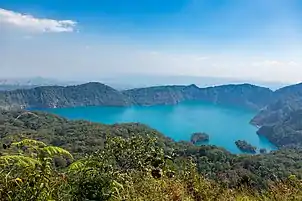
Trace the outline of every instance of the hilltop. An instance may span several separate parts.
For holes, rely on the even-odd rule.
[[[106,85],[99,83],[92,82],[90,83],[74,86],[46,86],[38,87],[31,89],[21,89],[12,91],[8,91],[0,92],[0,105],[4,107],[10,107],[33,108],[47,108],[68,107],[91,106],[101,105],[120,106],[126,106],[130,104],[129,99],[120,92]]]
[[[21,89],[17,90],[0,92],[0,108],[45,108],[68,107],[91,106],[125,106],[138,105],[142,106],[163,105],[171,105],[186,101],[200,101],[229,106],[239,107],[253,110],[259,113],[250,122],[259,128],[258,134],[266,136],[271,142],[278,146],[295,145],[299,145],[298,136],[299,131],[297,126],[287,122],[285,126],[293,132],[275,132],[270,131],[268,135],[267,128],[276,128],[284,125],[287,118],[296,118],[294,112],[302,109],[302,84],[298,84],[285,87],[275,91],[270,90],[270,89],[249,84],[231,84],[204,88],[200,88],[195,85],[181,86],[183,85],[160,86],[134,89],[119,91],[107,85],[95,82],[72,86],[48,86],[38,87],[31,89]],[[291,138],[283,141],[286,143],[277,143],[276,138],[282,139]]]
[[[94,82],[73,86],[44,86],[31,89],[21,89],[17,90],[0,92],[0,106],[20,106],[24,108],[35,108],[42,107],[46,108],[63,107],[92,106],[116,106],[139,105],[177,104],[177,103],[190,100],[212,102],[216,104],[222,104],[248,108],[257,110],[263,107],[271,100],[273,92],[270,89],[248,84],[233,85],[225,85],[214,87],[200,88],[195,85],[181,86],[164,86],[143,88],[120,91],[116,90],[109,86],[99,83]]]

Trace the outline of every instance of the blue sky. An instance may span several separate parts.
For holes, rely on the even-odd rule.
[[[302,81],[302,0],[94,0],[79,0],[75,1],[51,0],[0,0],[0,58],[3,75],[11,77],[17,73],[21,76],[43,76],[73,79],[92,78],[125,74],[132,74],[221,77],[265,81],[296,82]]]

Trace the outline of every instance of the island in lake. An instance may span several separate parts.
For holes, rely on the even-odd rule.
[[[196,132],[198,133],[193,133],[191,137],[191,142],[194,144],[198,144],[206,142],[210,141],[209,140],[209,135],[205,133]]]
[[[238,148],[243,152],[248,153],[254,153],[252,154],[256,153],[257,148],[254,146],[253,146],[244,140],[237,140],[235,143]]]
[[[261,154],[266,154],[267,152],[268,151],[264,148],[262,148],[259,150]]]

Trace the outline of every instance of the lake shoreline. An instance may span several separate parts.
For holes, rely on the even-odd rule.
[[[166,136],[171,138],[176,141],[182,141],[180,140],[190,141],[190,135],[195,132],[204,132],[209,133],[211,139],[209,144],[223,147],[233,153],[241,153],[235,145],[235,140],[243,139],[260,148],[265,148],[269,150],[273,150],[274,145],[262,139],[257,135],[257,131],[255,126],[249,123],[250,119],[254,116],[255,112],[249,110],[245,110],[241,108],[221,106],[217,104],[202,103],[194,101],[192,102],[186,102],[173,105],[140,106],[120,107],[111,107],[97,106],[65,108],[40,108],[38,110],[48,112],[73,120],[86,120],[99,123],[108,124],[138,122],[146,125],[157,130]],[[37,110],[36,108],[30,108],[30,110]]]

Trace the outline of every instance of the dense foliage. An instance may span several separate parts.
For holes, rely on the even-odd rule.
[[[289,147],[302,147],[302,109],[301,109],[290,113],[287,118],[272,125],[263,126],[259,129],[258,134],[261,135],[265,136],[267,138],[272,142],[280,147],[286,146]]]
[[[110,137],[106,139],[105,146],[94,153],[72,163],[64,169],[59,169],[54,162],[54,156],[61,156],[64,160],[72,158],[71,154],[67,151],[58,147],[48,146],[42,142],[26,139],[20,142],[13,143],[1,151],[0,162],[1,167],[0,178],[0,198],[5,201],[16,200],[24,201],[49,200],[103,200],[140,200],[153,201],[158,200],[162,201],[203,200],[280,200],[302,200],[302,182],[293,174],[281,181],[270,183],[265,190],[258,190],[252,187],[248,177],[243,177],[241,181],[237,186],[232,188],[224,186],[205,178],[197,173],[195,164],[190,159],[184,160],[182,164],[176,165],[174,157],[166,156],[163,149],[158,146],[154,138],[137,136],[126,139],[119,137]]]
[[[264,136],[277,146],[282,147],[301,147],[302,143],[302,124],[301,120],[302,100],[302,83],[294,85],[285,87],[278,90],[274,92],[274,100],[259,112],[251,121],[251,123],[260,127],[258,134]]]
[[[13,91],[8,91],[0,92],[0,106],[5,107],[20,106],[28,108],[45,108],[64,107],[87,106],[104,105],[121,106],[125,106],[130,104],[128,98],[118,91],[106,85],[99,83],[88,83],[83,85],[62,87],[60,86],[46,86],[38,87],[31,89],[20,89]]]
[[[105,85],[97,83],[90,83],[82,85],[67,87],[42,87],[5,92],[0,92],[0,107],[57,107],[99,105],[118,105],[122,106],[134,104],[140,105],[173,104],[186,100],[201,101],[259,109],[268,104],[251,122],[261,127],[257,133],[266,137],[281,149],[268,153],[264,150],[255,155],[234,155],[222,148],[207,145],[197,146],[189,142],[176,142],[164,136],[160,133],[144,125],[132,123],[126,124],[105,125],[86,121],[70,121],[57,116],[41,112],[33,112],[17,110],[0,110],[0,167],[0,200],[193,200],[302,200],[302,143],[302,84],[295,85],[272,92],[268,89],[246,84],[240,85],[228,85],[201,89],[194,85],[182,86],[156,87],[119,92]]]
[[[272,125],[284,120],[293,112],[297,110],[302,109],[302,83],[294,85],[293,85],[282,88],[274,92],[274,99],[270,102],[268,103],[267,107],[263,108],[252,120],[251,122],[256,125],[262,126],[267,125]]]
[[[174,157],[174,162],[178,166],[190,158],[196,165],[198,172],[207,178],[215,180],[228,186],[237,186],[241,181],[242,177],[248,177],[255,188],[261,188],[266,185],[271,181],[278,181],[293,174],[298,178],[302,178],[302,150],[298,149],[283,149],[266,154],[256,155],[233,155],[224,149],[213,146],[195,146],[188,142],[176,142],[164,136],[160,133],[144,125],[138,124],[124,124],[106,125],[84,121],[69,121],[63,118],[53,115],[41,112],[7,111],[1,111],[0,120],[0,131],[1,143],[7,144],[25,139],[32,139],[39,140],[51,145],[61,147],[73,154],[76,159],[80,159],[88,154],[92,154],[104,148],[107,136],[114,137],[130,138],[136,136],[156,138],[157,140],[155,144],[167,154]],[[63,160],[59,158],[55,158],[55,163],[61,167],[66,167],[71,162],[68,160]]]
[[[8,91],[0,92],[0,107],[7,107],[18,106],[34,108],[42,107],[44,108],[65,107],[88,106],[111,105],[117,106],[136,105],[149,105],[170,104],[174,104],[185,101],[204,101],[218,104],[222,104],[236,106],[253,109],[260,109],[270,102],[273,92],[269,89],[248,84],[234,85],[226,85],[214,87],[200,88],[195,85],[183,86],[162,86],[128,90],[120,92],[106,85],[99,83],[88,83],[83,85],[62,87],[60,86],[48,86],[38,87],[31,89],[21,89],[13,91]]]
[[[243,152],[248,153],[256,153],[257,147],[253,146],[244,140],[238,140],[236,141],[235,142],[236,146]]]
[[[202,143],[210,141],[209,140],[209,135],[205,133],[201,133],[199,132],[197,133],[193,133],[191,137],[191,140],[190,140],[192,143],[197,145]]]
[[[195,85],[183,86],[164,86],[144,88],[129,90],[122,92],[131,98],[133,103],[140,105],[170,104],[175,104],[184,101],[203,101],[212,103],[217,104],[221,104],[234,106],[252,109],[260,109],[270,102],[272,97],[273,92],[269,89],[248,84],[243,84],[235,85],[229,84],[231,85],[225,85],[213,87],[204,88],[200,88]]]
[[[138,134],[144,136],[148,135],[152,137],[157,137],[161,143],[169,143],[173,141],[147,126],[135,123],[127,124],[104,125],[104,124],[93,123],[86,121],[69,121],[66,119],[54,115],[41,112],[11,111],[0,110],[0,132],[1,142],[8,143],[12,141],[18,141],[27,138],[36,139],[52,145],[62,147],[68,150],[76,156],[94,152],[104,145],[104,142],[106,135],[128,137]]]
[[[45,108],[108,105],[118,106],[139,105],[175,104],[185,101],[202,101],[215,104],[220,104],[258,110],[261,111],[251,121],[252,124],[262,127],[258,133],[267,137],[273,143],[278,146],[300,146],[300,139],[301,135],[300,126],[294,125],[288,123],[289,118],[295,118],[295,112],[302,109],[302,84],[293,85],[282,88],[274,92],[269,89],[248,84],[231,85],[226,85],[204,88],[200,88],[195,85],[183,86],[163,86],[134,89],[123,91],[118,91],[106,85],[99,83],[88,83],[80,85],[64,87],[56,86],[50,86],[38,87],[31,89],[22,89],[11,91],[6,91],[0,92],[0,108],[14,108],[27,107],[34,108],[41,107]]]

